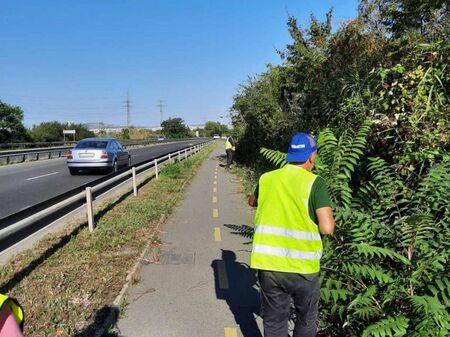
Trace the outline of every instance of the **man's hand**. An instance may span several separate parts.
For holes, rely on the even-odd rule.
[[[333,210],[329,207],[324,207],[316,209],[316,215],[318,219],[320,233],[325,235],[329,234],[333,234],[334,230],[334,225],[335,223],[332,211]]]
[[[248,205],[252,207],[256,207],[257,205],[257,199],[254,194],[253,194],[249,196],[248,201]]]

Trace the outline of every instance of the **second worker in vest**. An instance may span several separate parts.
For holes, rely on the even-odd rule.
[[[304,133],[298,133],[291,140],[286,159],[288,163],[282,168],[263,174],[260,179],[254,195],[249,197],[249,204],[257,207],[255,218],[255,229],[251,259],[251,267],[258,270],[258,277],[261,289],[262,313],[265,337],[288,337],[288,324],[291,302],[294,304],[297,317],[293,337],[316,337],[317,329],[318,301],[320,297],[319,276],[322,247],[321,234],[332,234],[334,230],[334,221],[329,194],[324,179],[312,173],[317,153],[317,143],[311,135]]]
[[[226,140],[225,147],[227,158],[227,163],[226,167],[228,168],[232,165],[235,151],[235,142],[232,136],[228,136]]]

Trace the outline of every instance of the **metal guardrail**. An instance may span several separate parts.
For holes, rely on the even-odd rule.
[[[0,149],[27,149],[43,147],[47,147],[62,146],[72,145],[76,143],[76,142],[68,140],[69,141],[62,142],[64,141],[56,142],[36,142],[14,143],[0,143]]]
[[[213,141],[208,141],[196,145],[192,145],[181,150],[175,151],[161,157],[142,163],[138,166],[134,166],[124,171],[122,170],[109,179],[100,179],[92,183],[87,184],[83,190],[75,189],[68,193],[63,194],[64,199],[52,203],[45,208],[38,211],[33,214],[0,229],[0,241],[6,239],[10,236],[33,225],[40,220],[44,219],[65,208],[86,199],[86,203],[88,212],[88,223],[91,231],[94,229],[92,201],[96,199],[92,197],[94,193],[109,187],[109,191],[125,180],[132,179],[134,195],[137,195],[137,187],[136,174],[137,172],[141,174],[152,169],[154,170],[153,175],[157,178],[160,170],[163,165],[188,158],[188,156],[195,154],[211,143]],[[17,213],[6,217],[9,218],[18,217]],[[51,200],[58,200],[57,196]]]
[[[44,158],[46,159],[59,158],[67,155],[67,152],[72,149],[76,143],[70,146],[66,146],[38,148],[30,149],[12,150],[0,151],[0,165],[5,165],[13,163],[18,163],[28,161],[37,161]],[[193,140],[193,138],[186,138],[182,139],[167,139],[163,141],[153,140],[139,141],[135,141],[123,142],[122,144],[130,148],[139,146],[157,144],[163,144],[182,141],[186,141]]]

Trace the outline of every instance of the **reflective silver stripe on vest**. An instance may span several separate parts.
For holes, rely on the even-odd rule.
[[[322,255],[322,251],[313,252],[301,251],[293,250],[284,248],[268,246],[259,244],[254,244],[253,249],[253,253],[259,253],[271,255],[281,256],[291,258],[307,260],[320,260]]]
[[[263,225],[257,225],[255,233],[262,234],[266,234],[277,235],[295,239],[314,241],[321,241],[321,237],[319,233],[301,231],[289,229],[278,227]]]

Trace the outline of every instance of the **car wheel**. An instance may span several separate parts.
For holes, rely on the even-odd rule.
[[[114,173],[118,171],[118,167],[117,160],[115,160],[113,164],[111,172],[112,171]]]
[[[73,168],[69,168],[70,174],[73,175],[77,175],[79,171],[78,170],[78,169]]]

